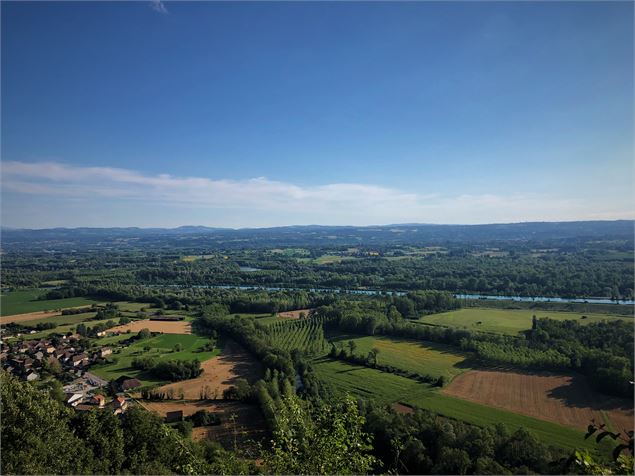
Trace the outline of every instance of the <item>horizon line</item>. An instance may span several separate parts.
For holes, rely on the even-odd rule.
[[[0,225],[0,230],[5,231],[34,231],[57,230],[68,230],[87,229],[98,230],[121,229],[152,230],[177,230],[183,228],[202,228],[212,230],[229,230],[233,231],[252,230],[283,228],[306,228],[311,227],[334,228],[366,228],[406,226],[408,227],[419,226],[480,226],[503,225],[544,224],[598,223],[609,223],[627,221],[635,222],[635,218],[620,218],[616,219],[562,220],[527,221],[509,222],[463,223],[397,223],[366,225],[334,225],[312,224],[301,225],[300,224],[267,226],[255,227],[233,227],[202,225],[181,225],[172,227],[152,226],[147,227],[131,226],[110,226],[106,227],[78,226],[71,227],[63,226],[40,228],[15,227]]]

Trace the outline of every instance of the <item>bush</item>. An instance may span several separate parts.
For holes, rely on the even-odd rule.
[[[252,398],[252,388],[249,384],[245,379],[237,379],[236,384],[228,388],[223,391],[223,397],[225,400],[229,400],[250,401]]]
[[[193,426],[192,422],[183,420],[178,422],[174,425],[174,428],[181,433],[181,435],[187,438],[191,437],[193,428]]]
[[[189,417],[194,427],[206,426],[211,425],[221,425],[221,420],[219,415],[205,410],[200,410],[190,417]]]

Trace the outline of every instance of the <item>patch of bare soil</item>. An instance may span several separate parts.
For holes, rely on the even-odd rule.
[[[586,429],[592,419],[599,423],[605,422],[605,414],[615,430],[632,429],[634,415],[633,402],[625,399],[605,396],[590,388],[585,377],[578,375],[567,375],[542,372],[525,373],[506,371],[477,370],[464,373],[454,378],[450,385],[443,390],[445,394],[478,403],[581,429]]]
[[[168,412],[182,410],[184,417],[192,415],[200,410],[204,410],[219,414],[222,424],[193,428],[192,438],[196,441],[207,439],[217,441],[227,449],[238,448],[242,450],[252,447],[252,443],[261,440],[266,434],[266,427],[265,422],[257,405],[239,402],[219,400],[220,401],[172,401],[150,402],[146,401],[140,402],[144,407],[164,417]]]
[[[54,311],[41,311],[5,316],[0,317],[0,323],[4,324],[24,322],[58,316],[62,315],[62,310],[58,310]],[[71,309],[86,308],[86,306],[76,306],[78,307],[64,308],[65,309]],[[88,308],[86,312],[91,312]]]
[[[50,317],[59,316],[62,314],[61,311],[54,311],[50,312],[44,311],[40,311],[36,312],[28,313],[9,316],[1,316],[0,321],[3,324],[16,323],[29,321],[42,319]]]
[[[413,414],[415,410],[411,407],[400,403],[394,403],[390,406],[395,412],[403,414]]]
[[[299,310],[287,311],[278,313],[279,316],[282,317],[290,319],[300,319],[300,314],[304,314],[304,317],[308,317],[309,313],[313,309],[301,309]]]
[[[109,332],[119,332],[124,333],[130,330],[133,334],[145,328],[152,332],[161,332],[167,334],[191,334],[191,323],[186,321],[155,321],[153,320],[146,319],[142,320],[134,321],[127,324],[118,326],[108,329]]]
[[[233,341],[228,341],[224,346],[221,354],[201,363],[202,373],[199,377],[162,386],[158,390],[165,391],[172,389],[175,395],[183,394],[185,399],[203,399],[208,398],[213,399],[222,398],[223,391],[234,384],[238,378],[243,378],[253,384],[261,374],[261,364],[255,360],[241,347]]]

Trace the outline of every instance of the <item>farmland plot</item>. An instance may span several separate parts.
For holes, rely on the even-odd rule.
[[[376,360],[383,365],[389,365],[404,371],[412,371],[424,375],[435,377],[443,376],[448,380],[468,369],[466,359],[470,356],[456,348],[441,344],[388,337],[380,337],[370,336],[362,337],[341,335],[330,338],[336,345],[348,350],[348,342],[353,341],[356,347],[354,353],[358,355],[365,356],[374,348],[380,351]]]
[[[119,326],[114,327],[108,330],[110,332],[119,332],[124,333],[130,330],[131,333],[136,333],[145,328],[152,332],[161,332],[167,334],[192,334],[191,322],[185,321],[158,321],[146,319],[143,319]]]
[[[534,314],[538,319],[546,317],[556,320],[574,320],[583,325],[609,320],[624,319],[634,322],[631,317],[596,313],[583,313],[537,310],[528,310],[476,308],[466,308],[458,310],[424,316],[417,321],[418,323],[460,328],[464,328],[470,330],[491,332],[510,335],[515,335],[525,330],[531,329]]]
[[[584,430],[593,418],[598,423],[606,423],[615,430],[632,429],[634,412],[632,401],[601,395],[591,389],[583,376],[555,374],[543,372],[525,373],[486,370],[488,371],[471,371],[457,377],[442,393],[477,403],[499,408]]]
[[[235,444],[241,448],[249,447],[255,441],[259,440],[266,435],[266,427],[264,419],[257,405],[223,400],[219,401],[175,401],[165,402],[143,401],[139,402],[143,407],[163,417],[169,412],[182,410],[184,418],[202,410],[220,415],[221,424],[194,428],[192,438],[196,441],[207,439],[218,442],[227,449],[233,449]]]
[[[224,345],[222,353],[216,357],[205,361],[201,363],[202,374],[196,378],[168,384],[161,387],[157,390],[167,392],[171,390],[176,395],[183,394],[185,399],[194,399],[221,398],[224,390],[235,384],[237,379],[243,378],[252,383],[261,375],[261,366],[241,347],[233,341],[228,341]]]

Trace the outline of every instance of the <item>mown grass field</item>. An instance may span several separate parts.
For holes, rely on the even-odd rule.
[[[548,311],[532,309],[522,310],[493,309],[485,308],[465,308],[459,310],[425,316],[419,319],[419,323],[436,325],[513,335],[532,328],[532,316],[539,318],[548,317],[555,320],[574,320],[584,325],[605,320],[624,319],[632,322],[632,318],[623,316],[592,313],[582,313],[555,311]],[[587,316],[583,320],[582,316]]]
[[[398,401],[404,398],[417,399],[433,391],[430,385],[396,375],[382,372],[378,370],[331,359],[327,357],[321,357],[313,361],[314,368],[320,379],[328,383],[336,390],[361,396],[365,398],[372,399],[381,404],[386,404]]]
[[[372,399],[381,404],[400,402],[416,408],[422,408],[450,418],[481,426],[503,423],[513,431],[520,427],[526,428],[542,441],[548,444],[568,449],[583,448],[599,451],[599,447],[593,441],[585,440],[583,432],[553,423],[473,403],[441,394],[436,388],[407,378],[373,369],[324,358],[314,359],[313,366],[320,379],[331,385],[334,390]]]
[[[98,301],[81,297],[51,300],[38,300],[39,297],[44,295],[47,291],[42,289],[31,289],[29,290],[13,291],[0,294],[0,316],[7,316],[49,310],[60,309],[90,305]]]
[[[465,360],[469,358],[469,354],[461,352],[455,348],[431,342],[425,342],[394,338],[369,336],[364,337],[350,336],[335,336],[329,338],[337,344],[342,344],[344,348],[348,350],[348,340],[355,341],[356,347],[354,354],[366,356],[374,347],[380,351],[377,357],[378,363],[391,366],[406,371],[412,371],[424,375],[430,375],[436,377],[442,376],[449,380],[455,376],[470,369]]]
[[[165,334],[139,341],[112,355],[113,363],[91,367],[91,372],[107,380],[115,379],[123,375],[138,378],[144,385],[168,383],[165,381],[159,380],[146,373],[131,367],[132,360],[137,357],[152,357],[163,360],[193,360],[197,359],[202,362],[220,354],[220,349],[216,348],[212,351],[201,352],[197,351],[208,342],[208,338],[193,335],[175,334]],[[173,351],[175,344],[181,344],[182,350],[178,352]],[[151,347],[147,352],[144,347]]]
[[[40,323],[53,323],[58,325],[58,326],[74,324],[80,323],[86,321],[96,316],[96,312],[94,311],[77,314],[67,315],[54,316],[41,319],[28,321],[23,323],[25,325],[34,326]],[[86,324],[89,326],[91,325],[90,321]],[[118,319],[112,318],[116,321]],[[50,331],[56,330],[55,328]]]

